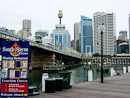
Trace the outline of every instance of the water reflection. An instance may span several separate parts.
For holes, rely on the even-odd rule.
[[[73,85],[78,83],[87,81],[88,79],[87,75],[88,77],[88,70],[84,70],[84,67],[82,66],[75,68],[67,71],[72,72],[71,75],[71,80],[70,84]]]
[[[73,69],[67,71],[71,71],[72,72],[71,77],[71,85],[72,85],[82,82],[90,81],[95,80],[99,78],[100,78],[100,74],[101,74],[100,68],[99,68],[95,66],[91,69],[93,70],[89,69],[84,69],[84,66],[80,66],[80,67]],[[104,72],[104,77],[106,77],[110,76],[110,74],[109,69],[105,69]]]
[[[72,72],[71,75],[71,80],[70,84],[73,85],[79,83],[88,81],[88,79],[91,80],[95,80],[99,78],[100,80],[101,72],[100,67],[93,66],[92,69],[93,70],[90,70],[86,68],[83,67],[85,66],[79,66],[79,67],[71,69],[72,70],[67,70],[65,71]],[[30,72],[29,77],[29,85],[34,85],[38,87],[38,90],[41,90],[42,74],[42,70],[40,69],[36,70],[32,70],[32,72]],[[111,75],[112,71],[115,73],[114,75],[119,71],[123,73],[123,66],[116,66],[112,67],[112,69],[111,71],[111,67],[110,67],[106,69],[104,69],[104,77],[113,76]],[[58,74],[49,74],[49,77],[53,77],[58,76]],[[125,67],[127,68],[125,69],[128,70],[128,68],[130,69],[130,67]],[[90,72],[90,74],[88,77],[88,72]]]
[[[29,86],[36,86],[37,87],[36,91],[40,91],[41,89],[42,75],[42,69],[33,69],[29,74]]]

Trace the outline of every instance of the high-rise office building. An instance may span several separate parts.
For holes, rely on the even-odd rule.
[[[113,13],[97,12],[93,14],[94,24],[94,35],[93,33],[94,37],[94,53],[98,53],[101,54],[101,34],[102,33],[98,32],[98,27],[103,24],[104,25],[106,29],[104,33],[103,31],[103,54],[106,55],[114,55],[116,52],[116,29],[115,18],[115,14]]]
[[[74,49],[78,51],[79,51],[79,22],[75,22],[77,23],[74,23]]]
[[[127,48],[129,48],[128,42],[129,43],[129,40],[127,39],[127,31],[124,31],[123,30],[119,32],[119,35],[118,38],[116,42],[117,42],[117,54],[120,54],[120,53],[128,53],[129,51],[128,51],[129,49],[127,49]],[[124,48],[124,46],[127,47],[127,48]],[[124,51],[126,51],[124,52]],[[127,44],[126,43],[127,43]],[[125,50],[126,49],[126,50]],[[127,52],[126,52],[127,51]]]
[[[71,46],[74,50],[74,40],[72,40],[71,42]]]
[[[129,55],[130,53],[130,13],[129,15]]]
[[[84,16],[81,16],[80,25],[80,39],[79,44],[80,42],[79,46],[80,44],[80,52],[83,54],[87,54],[85,53],[92,54],[93,52],[93,38],[92,23],[92,19],[89,18]]]
[[[28,36],[29,36],[33,35],[31,33],[31,20],[25,19],[23,21],[23,26],[22,30],[24,30],[28,32]]]
[[[67,46],[68,47],[71,47],[71,38],[69,33],[68,30],[65,30],[65,25],[59,24],[60,25],[56,25],[56,29],[54,30],[53,31],[51,35],[51,39],[52,37],[55,41],[55,46],[59,48],[58,49],[65,51],[66,51]]]
[[[43,37],[48,36],[48,30],[39,30],[35,32],[35,35],[41,35]]]
[[[51,35],[51,39],[52,37],[55,41],[55,46],[59,49],[65,51],[66,51],[68,47],[71,47],[71,37],[68,31],[68,30],[65,29],[65,25],[61,24],[61,19],[63,16],[62,12],[63,11],[59,10],[58,16],[60,20],[59,19],[59,24],[55,26],[55,31],[54,29]]]
[[[120,43],[119,46],[119,54],[129,54],[129,44],[126,42],[122,42],[124,43]]]
[[[119,35],[123,35],[121,36],[125,39],[127,39],[127,31],[123,31],[123,30],[119,32]]]

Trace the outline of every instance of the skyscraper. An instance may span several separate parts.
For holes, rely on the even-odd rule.
[[[74,50],[74,40],[72,40],[71,42],[71,46]]]
[[[80,51],[83,55],[85,53],[89,53],[90,54],[91,53],[92,55],[93,51],[93,38],[92,23],[92,19],[89,18],[84,16],[81,16],[80,25]]]
[[[79,51],[79,22],[75,22],[77,23],[74,23],[74,49],[78,51]]]
[[[127,31],[123,31],[123,30],[118,33],[121,34],[124,39],[127,39]]]
[[[94,24],[94,53],[99,53],[100,55],[101,51],[101,34],[102,33],[98,32],[98,28],[100,24],[101,25],[103,24],[104,25],[106,29],[104,33],[103,31],[103,54],[106,55],[114,55],[116,52],[116,31],[115,18],[115,14],[113,13],[97,12],[93,14]]]
[[[25,19],[23,21],[23,26],[22,30],[24,30],[28,32],[28,36],[29,36],[33,35],[31,33],[31,20]]]
[[[56,29],[54,30],[53,31],[51,35],[51,39],[52,37],[55,41],[55,46],[59,48],[58,49],[65,51],[66,51],[67,46],[68,47],[71,47],[71,38],[69,33],[68,30],[65,30],[65,25],[59,24],[60,25],[56,25]]]
[[[61,19],[63,15],[61,10],[60,9],[58,16],[60,19],[60,20],[59,24],[55,26],[55,31],[54,29],[51,35],[51,39],[52,37],[55,41],[55,46],[59,48],[58,49],[65,51],[67,50],[67,47],[71,47],[71,37],[68,31],[68,30],[65,29],[65,25],[61,24]]]
[[[119,54],[129,54],[129,44],[126,42],[122,42],[124,43],[120,43],[119,46]]]
[[[129,55],[130,53],[130,13],[129,15]]]
[[[123,46],[124,47],[124,42],[126,46],[126,44],[126,43],[129,44],[129,41],[126,36],[127,36],[127,31],[120,31],[119,34],[117,41],[116,40],[117,46],[117,54],[123,53],[123,52],[121,52],[122,50],[125,51],[124,50]],[[129,49],[128,50],[126,47],[125,49],[127,49],[127,50],[127,52],[124,52],[125,54],[126,53],[130,52],[128,51]],[[129,48],[129,46],[128,44],[127,47]]]

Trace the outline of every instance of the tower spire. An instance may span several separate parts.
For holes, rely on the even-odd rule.
[[[59,10],[58,17],[60,19],[59,23],[61,24],[61,18],[63,17],[62,10]]]

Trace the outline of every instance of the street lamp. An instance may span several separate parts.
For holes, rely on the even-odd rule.
[[[103,32],[105,32],[105,28],[106,29],[104,25],[103,24],[98,27],[98,32],[101,33],[101,83],[103,83]]]

